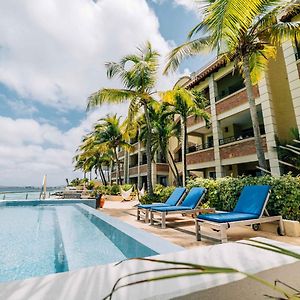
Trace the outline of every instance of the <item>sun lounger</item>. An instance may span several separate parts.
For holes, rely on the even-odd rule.
[[[195,187],[190,190],[188,194],[181,204],[176,206],[170,207],[157,207],[151,208],[150,213],[150,221],[152,225],[156,222],[157,223],[161,224],[161,228],[165,228],[166,226],[166,216],[170,214],[195,214],[199,212],[201,210],[197,209],[197,208],[200,203],[203,199],[206,193],[206,189],[204,188],[199,187]],[[158,217],[155,216],[158,215]]]
[[[186,191],[186,188],[182,187],[177,187],[170,196],[165,203],[154,203],[150,204],[142,205],[141,204],[137,206],[137,220],[144,220],[147,224],[149,221],[149,213],[152,208],[159,207],[175,206],[179,204],[183,197]]]
[[[222,242],[227,242],[227,229],[235,226],[248,225],[254,226],[263,223],[275,222],[276,220],[279,224],[279,234],[284,234],[283,222],[281,216],[263,216],[265,211],[267,215],[266,206],[270,195],[271,189],[269,185],[253,185],[251,186],[245,186],[242,191],[233,212],[228,212],[200,215],[195,219],[196,239],[200,241],[202,236],[210,237],[221,241]],[[209,226],[212,232],[205,231]]]

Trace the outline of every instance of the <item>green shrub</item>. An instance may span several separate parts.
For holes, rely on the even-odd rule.
[[[241,191],[245,185],[262,184],[270,185],[272,189],[270,198],[268,202],[267,209],[270,215],[281,215],[287,219],[300,221],[300,177],[294,177],[289,174],[277,178],[269,176],[254,177],[248,176],[244,176],[235,178],[231,177],[227,177],[214,180],[210,179],[197,178],[188,182],[188,188],[196,186],[202,186],[208,189],[208,192],[206,198],[207,203],[218,210],[231,211],[234,207]]]
[[[120,194],[120,190],[119,185],[115,184],[114,183],[111,187],[110,192],[111,195],[118,195]]]
[[[160,196],[156,194],[153,194],[151,197],[149,194],[145,194],[142,198],[141,196],[140,202],[143,204],[149,204],[157,202],[162,202]]]
[[[132,184],[124,184],[120,186],[122,187],[121,188],[125,191],[127,191],[132,188]]]
[[[151,196],[147,194],[143,196],[140,200],[141,203],[145,204],[149,204],[155,202],[162,202],[162,203],[166,201],[172,193],[174,191],[175,187],[172,186],[166,187],[160,184],[156,184],[154,188],[154,194],[155,195]]]

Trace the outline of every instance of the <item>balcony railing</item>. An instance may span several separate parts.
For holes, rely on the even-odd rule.
[[[223,90],[221,94],[218,94],[215,98],[215,100],[216,102],[236,92],[244,88],[246,86],[243,83],[239,82],[235,85],[229,86],[229,87]]]
[[[220,146],[223,145],[237,141],[243,140],[245,139],[254,137],[254,134],[253,129],[249,129],[244,131],[240,134],[241,135],[226,137],[228,138],[219,139],[219,144]],[[265,131],[263,126],[260,126],[260,132],[261,134],[265,134]]]
[[[194,145],[189,147],[187,152],[190,153],[202,150],[208,149],[213,147],[213,142],[209,142],[207,143],[200,144],[198,145]]]

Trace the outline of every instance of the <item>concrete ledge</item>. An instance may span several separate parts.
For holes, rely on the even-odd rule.
[[[66,205],[73,204],[85,204],[93,208],[96,208],[96,200],[94,199],[53,199],[49,200],[24,200],[0,201],[0,206],[27,206],[27,205],[31,206],[42,205],[49,205],[53,204],[58,205],[63,205],[68,204]]]
[[[300,223],[297,221],[287,220],[283,220],[283,223],[285,231],[285,235],[291,237],[300,237]],[[272,233],[277,234],[277,232],[278,224],[274,223],[266,223],[260,225],[260,230]]]
[[[117,265],[113,264],[82,269],[77,271],[56,274],[38,278],[34,278],[22,281],[17,281],[4,284],[0,284],[0,300],[22,300],[28,299],[32,300],[49,299],[61,300],[65,299],[72,300],[88,300],[101,299],[108,295],[116,281],[121,277],[139,271],[160,269],[164,267],[170,267],[170,265],[146,261],[130,260]],[[157,256],[156,259],[161,259],[182,262],[187,262],[220,267],[230,267],[246,273],[253,274],[295,263],[296,259],[288,256],[238,243],[228,243],[224,244],[204,247]],[[121,289],[114,294],[113,299],[173,299],[177,297],[185,297],[179,299],[197,299],[201,298],[190,298],[190,295],[215,287],[238,281],[246,277],[236,272],[224,274],[209,274],[198,276],[174,278],[166,280],[139,284]],[[128,278],[121,283],[123,284],[164,274],[174,274],[174,271],[152,272]],[[300,247],[260,238],[256,239],[300,253]],[[229,297],[223,299],[243,299],[244,291],[238,288],[235,292],[236,297]],[[256,289],[248,289],[247,299],[257,299]],[[219,299],[214,296],[209,299]]]
[[[286,235],[292,237],[300,237],[300,222],[298,221],[287,220],[283,220],[283,222],[285,230]]]

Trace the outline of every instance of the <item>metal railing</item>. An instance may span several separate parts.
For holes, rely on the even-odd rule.
[[[219,143],[220,147],[222,145],[228,144],[233,142],[242,140],[254,137],[254,134],[253,129],[249,129],[244,131],[240,134],[241,135],[226,137],[228,138],[219,139]],[[265,131],[263,127],[261,125],[260,129],[260,133],[262,134],[265,134]]]
[[[222,94],[218,94],[215,98],[215,100],[216,102],[226,97],[245,88],[245,85],[239,83],[239,84],[231,86],[222,91]]]
[[[207,143],[206,143],[195,145],[189,147],[187,153],[192,153],[198,151],[207,149],[212,148],[214,147],[213,142],[209,142]]]

